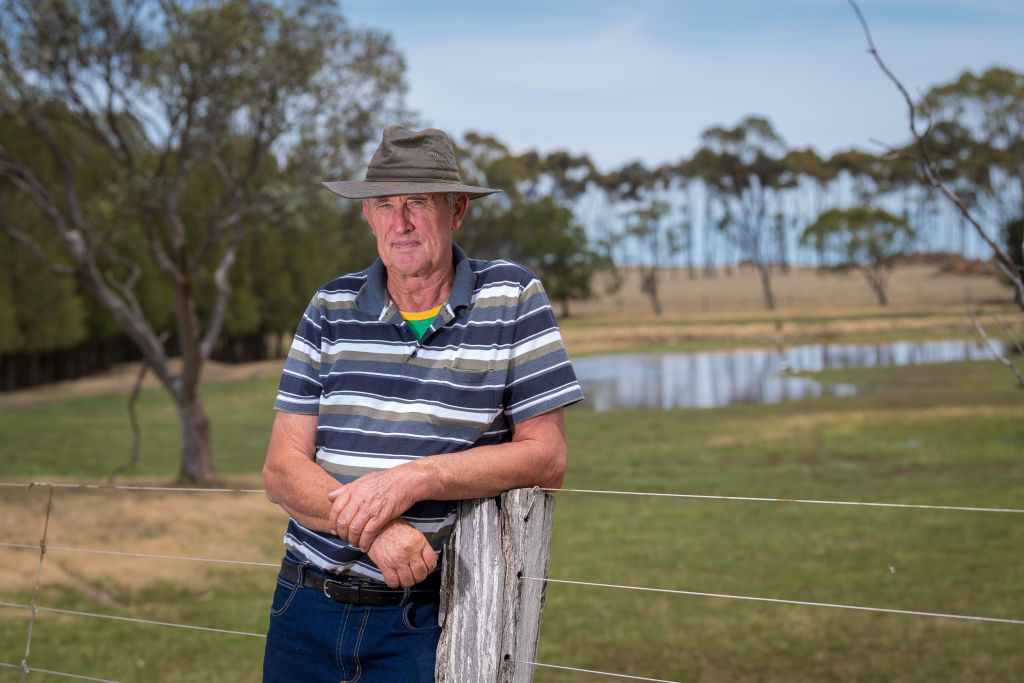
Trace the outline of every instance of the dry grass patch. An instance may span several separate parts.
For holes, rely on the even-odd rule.
[[[774,273],[772,284],[778,312],[789,313],[808,310],[827,310],[872,309],[880,311],[903,308],[958,307],[990,301],[1009,301],[1012,293],[994,277],[986,275],[966,275],[943,272],[930,265],[902,265],[893,271],[888,290],[889,307],[880,307],[862,275],[856,272],[837,273],[808,268],[792,268],[786,273]],[[659,295],[665,314],[721,314],[765,311],[759,276],[753,267],[739,267],[731,270],[716,269],[711,277],[705,277],[702,269],[692,280],[684,268],[667,268],[662,271]],[[588,302],[573,302],[570,310],[575,315],[599,317],[644,314],[652,311],[649,299],[640,289],[638,269],[621,268],[622,286],[618,291]],[[596,291],[602,292],[607,283],[599,282]]]
[[[802,415],[778,416],[769,421],[760,421],[756,433],[722,433],[709,436],[706,443],[710,447],[736,447],[753,441],[784,441],[790,434],[811,433],[828,429],[840,429],[855,430],[860,428],[868,421],[890,418],[895,414],[890,410],[869,410],[824,412]],[[1022,416],[1022,409],[1011,406],[955,406],[918,408],[908,407],[898,409],[899,421],[907,425],[946,419],[960,419],[978,417],[1008,416],[1017,417]]]
[[[54,491],[47,533],[47,552],[44,559],[43,583],[74,586],[86,590],[112,585],[125,589],[136,589],[197,574],[200,563],[59,550],[71,548],[167,556],[276,563],[281,555],[281,538],[288,516],[260,493],[241,493],[58,489]],[[43,530],[49,487],[39,486],[30,489],[4,488],[0,497],[0,517],[4,522],[8,542],[38,546]],[[0,555],[0,579],[8,591],[30,589],[35,582],[39,551],[6,549]],[[262,488],[257,478],[236,483],[247,488]]]

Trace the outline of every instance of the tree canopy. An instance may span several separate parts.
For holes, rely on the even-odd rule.
[[[57,274],[72,274],[132,340],[177,403],[183,443],[182,479],[203,482],[214,480],[208,424],[199,394],[199,374],[221,335],[230,301],[233,267],[248,239],[262,227],[288,222],[301,210],[308,213],[320,200],[295,188],[316,186],[309,175],[352,172],[383,120],[400,114],[404,64],[385,34],[349,29],[334,1],[224,0],[220,2],[135,0],[7,0],[0,24],[0,111],[8,128],[0,146],[0,176],[7,201],[0,213],[0,227]],[[182,361],[179,370],[171,369],[161,330],[168,329]],[[231,325],[246,326],[245,307],[237,307]],[[151,300],[145,295],[148,287],[158,290]]]

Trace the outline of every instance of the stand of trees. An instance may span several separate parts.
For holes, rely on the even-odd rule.
[[[73,275],[79,295],[86,295],[102,309],[96,324],[126,335],[175,401],[182,444],[181,481],[204,484],[216,482],[207,418],[200,391],[200,374],[226,328],[230,332],[261,324],[251,289],[233,293],[233,282],[259,276],[235,265],[255,238],[317,212],[318,199],[299,189],[312,170],[350,172],[382,120],[394,115],[396,98],[403,90],[403,63],[385,35],[349,30],[335,4],[322,1],[227,0],[215,3],[166,0],[7,0],[0,22],[0,110],[4,123],[0,143],[0,229],[50,272],[48,280]],[[88,334],[85,315],[60,316],[77,306],[70,295],[50,309],[39,306],[19,318],[34,329],[19,329],[22,346],[35,349],[46,344],[38,328],[57,336],[57,348]],[[170,336],[180,363],[173,367],[163,340]],[[266,292],[288,286],[277,274]]]

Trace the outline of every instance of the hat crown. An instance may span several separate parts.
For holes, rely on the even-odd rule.
[[[455,155],[454,146],[447,134],[440,130],[430,128],[419,131],[412,131],[399,126],[389,126],[384,130],[382,141],[370,161],[365,178],[369,182],[394,182],[398,181],[460,183],[461,179]]]
[[[351,199],[364,199],[397,195],[446,193],[466,193],[471,200],[501,191],[493,188],[463,184],[456,159],[454,145],[450,137],[439,129],[412,131],[400,126],[389,126],[384,130],[381,142],[371,159],[363,181],[323,181],[323,186],[334,194]]]

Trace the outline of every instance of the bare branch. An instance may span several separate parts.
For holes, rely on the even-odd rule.
[[[929,155],[924,136],[917,129],[916,110],[912,99],[900,80],[893,74],[882,59],[875,46],[867,22],[855,0],[848,0],[862,26],[870,53],[880,68],[902,95],[907,105],[910,131],[916,143],[920,156],[917,160],[927,183],[938,189],[950,200],[960,213],[974,228],[976,232],[993,251],[1000,269],[1009,276],[1015,291],[1015,298],[1019,305],[1024,309],[1024,277],[1017,269],[1012,259],[998,243],[990,237],[986,231],[977,221],[963,200],[941,177],[937,168]]]
[[[1019,369],[997,349],[996,345],[990,340],[985,331],[972,312],[968,309],[967,313],[984,343],[987,349],[993,358],[1014,372],[1021,386],[1024,387],[1024,373]]]
[[[200,348],[200,355],[203,360],[209,358],[220,333],[232,290],[229,278],[230,270],[236,258],[244,235],[243,227],[238,227],[232,240],[220,261],[214,275],[214,280],[217,291],[217,295]]]
[[[39,243],[23,230],[7,222],[6,220],[0,219],[0,228],[11,237],[29,249],[34,256],[40,261],[42,265],[52,272],[59,275],[70,276],[76,274],[73,267],[56,264],[46,253]]]
[[[108,484],[113,482],[115,478],[138,463],[141,440],[141,430],[139,426],[135,405],[141,391],[143,381],[147,372],[150,368],[150,363],[144,359],[141,364],[134,384],[127,403],[127,408],[133,435],[129,460],[115,468],[107,477]],[[170,335],[169,331],[163,331],[158,338],[160,345],[164,344]]]
[[[1002,321],[999,316],[995,316],[996,321],[1004,332],[1014,345],[1019,355],[1024,359],[1024,346],[1021,342],[1007,326]]]

